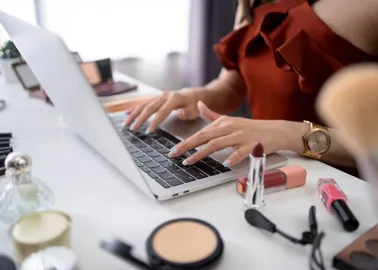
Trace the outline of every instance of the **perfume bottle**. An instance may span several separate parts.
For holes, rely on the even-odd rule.
[[[0,193],[0,220],[11,225],[21,217],[29,213],[41,210],[49,209],[54,204],[54,197],[50,188],[40,180],[33,177],[31,171],[32,165],[32,161],[29,155],[17,152],[12,152],[7,157],[5,161],[6,174],[8,182]]]

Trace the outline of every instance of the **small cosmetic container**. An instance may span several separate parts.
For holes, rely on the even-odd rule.
[[[359,227],[359,223],[358,221],[350,209],[347,204],[347,197],[333,178],[319,178],[317,186],[318,196],[330,214],[334,214],[338,219],[342,225],[345,230],[349,232],[355,231]]]

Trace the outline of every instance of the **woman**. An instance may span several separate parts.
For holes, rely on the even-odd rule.
[[[169,155],[173,157],[179,156],[189,150],[202,145],[206,145],[182,163],[190,165],[219,150],[232,146],[236,151],[224,162],[224,166],[231,167],[248,156],[254,144],[258,141],[262,143],[267,154],[282,150],[289,150],[336,165],[347,167],[355,167],[354,160],[340,143],[335,130],[325,128],[316,113],[314,105],[319,90],[326,79],[336,71],[345,66],[358,62],[377,61],[378,36],[375,30],[378,26],[378,0],[364,0],[362,5],[361,0],[281,0],[251,8],[243,12],[243,8],[252,2],[242,0],[237,13],[242,22],[215,46],[215,50],[224,68],[218,78],[203,87],[187,89],[174,92],[167,92],[147,103],[134,108],[130,113],[125,125],[131,125],[131,130],[137,130],[152,114],[157,113],[146,132],[153,132],[157,127],[173,110],[177,110],[180,118],[186,120],[197,118],[201,114],[213,123],[176,146]],[[253,119],[222,116],[239,107],[248,98]]]

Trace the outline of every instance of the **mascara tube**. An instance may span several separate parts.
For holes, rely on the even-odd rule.
[[[265,205],[263,198],[264,190],[264,175],[266,158],[263,147],[261,143],[257,143],[250,155],[250,165],[248,179],[245,196],[244,202],[244,206],[247,208],[256,209],[260,208]]]

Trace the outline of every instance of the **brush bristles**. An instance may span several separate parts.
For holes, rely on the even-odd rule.
[[[365,64],[361,65],[357,65],[346,68],[336,74],[325,83],[317,101],[317,109],[320,116],[332,127],[337,128],[344,137],[347,146],[352,152],[357,151],[362,154],[371,154],[375,151],[378,151],[378,65],[374,64]]]

